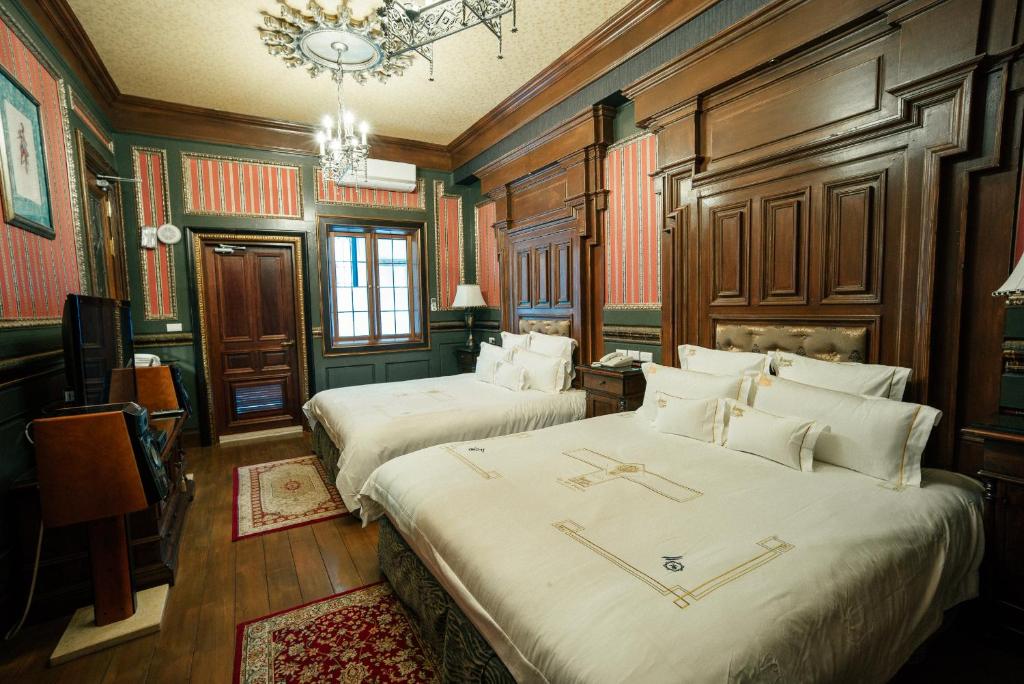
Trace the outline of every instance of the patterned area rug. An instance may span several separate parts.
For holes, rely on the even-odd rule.
[[[347,511],[334,485],[329,482],[320,459],[314,455],[236,468],[234,472],[234,517],[233,540],[313,523],[342,515]]]
[[[439,682],[436,669],[427,657],[396,597],[385,581],[238,625],[235,660],[235,681],[247,683],[336,682],[345,684],[407,682]]]

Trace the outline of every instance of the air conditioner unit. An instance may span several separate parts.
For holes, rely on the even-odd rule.
[[[373,189],[392,191],[412,192],[417,189],[416,166],[412,164],[374,159],[367,160],[367,180],[357,182],[354,176],[350,174],[344,177],[341,185],[354,186]]]

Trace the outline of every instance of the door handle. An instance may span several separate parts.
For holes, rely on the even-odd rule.
[[[294,340],[291,340],[283,342],[281,344],[282,347],[287,347],[292,346],[296,343],[295,342]]]

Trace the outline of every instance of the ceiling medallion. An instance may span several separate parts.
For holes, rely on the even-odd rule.
[[[328,12],[315,0],[310,0],[306,12],[292,8],[286,0],[278,0],[280,17],[262,11],[264,27],[258,28],[261,39],[271,54],[282,58],[289,67],[305,67],[313,78],[326,70],[343,72],[362,84],[372,77],[381,82],[403,74],[417,54],[430,64],[430,79],[433,80],[433,42],[478,25],[485,25],[498,40],[498,59],[502,50],[502,17],[512,13],[512,33],[516,32],[516,0],[441,0],[436,2],[384,0],[382,6],[365,18],[354,18],[348,0],[342,0],[334,13]]]

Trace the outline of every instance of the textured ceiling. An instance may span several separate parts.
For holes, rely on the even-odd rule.
[[[68,0],[122,93],[251,115],[314,124],[334,107],[334,86],[326,74],[314,79],[269,55],[257,36],[261,9],[278,14],[275,0],[80,0]],[[435,82],[428,82],[426,63],[420,60],[404,75],[384,84],[373,82],[362,86],[346,83],[347,102],[361,119],[368,119],[375,133],[446,144],[623,7],[629,0],[518,0],[518,34],[506,33],[503,61],[496,59],[497,43],[490,31],[480,26],[440,41],[435,47]],[[352,0],[354,13],[361,17],[381,3],[372,0]],[[293,7],[305,7],[305,1],[291,0]]]

